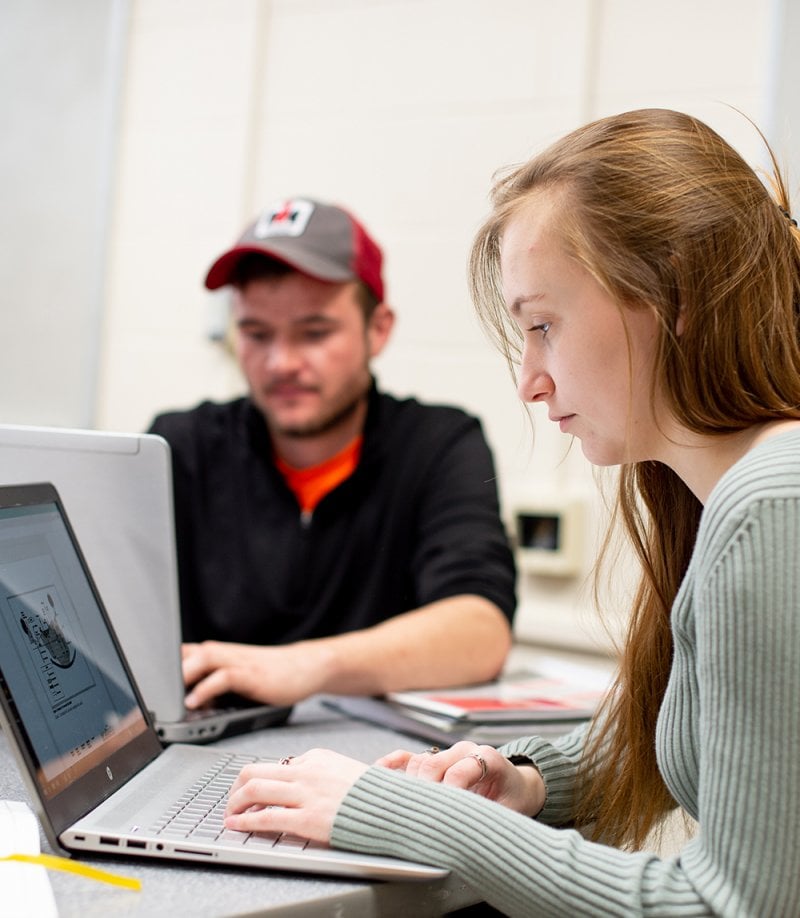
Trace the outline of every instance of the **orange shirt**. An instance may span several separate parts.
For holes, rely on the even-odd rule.
[[[276,466],[297,498],[303,512],[309,513],[313,511],[321,499],[352,474],[359,462],[363,440],[363,436],[359,435],[346,447],[328,460],[309,468],[297,469],[289,465],[279,457],[276,457]]]

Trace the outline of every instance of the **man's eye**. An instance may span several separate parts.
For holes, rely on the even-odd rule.
[[[327,337],[330,333],[330,329],[309,329],[304,334],[305,340],[312,341],[320,341]]]
[[[263,343],[267,341],[269,337],[266,333],[258,331],[243,331],[241,336],[254,343]]]

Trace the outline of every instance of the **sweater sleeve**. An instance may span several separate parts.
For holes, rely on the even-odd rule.
[[[685,774],[695,773],[699,835],[685,846],[681,859],[688,881],[700,891],[716,915],[797,915],[800,908],[800,725],[797,709],[800,692],[800,568],[797,553],[800,542],[800,497],[794,495],[764,498],[750,504],[745,516],[718,553],[710,537],[706,551],[698,551],[699,569],[692,598],[698,704],[694,730],[669,759],[671,763],[696,758],[696,768],[683,768]],[[664,716],[680,720],[681,708],[675,704]],[[678,735],[666,725],[665,735]]]
[[[678,858],[662,859],[645,852],[629,853],[588,841],[579,832],[524,817],[474,794],[375,767],[368,770],[345,797],[334,822],[333,845],[436,863],[454,870],[492,905],[510,915],[552,915],[787,916],[796,914],[800,895],[800,813],[796,804],[800,781],[800,722],[796,713],[800,690],[800,576],[796,553],[800,538],[800,499],[763,501],[719,551],[702,552],[690,598],[695,634],[677,636],[694,642],[693,666],[661,719],[674,722],[669,736],[672,787],[679,775],[698,786],[687,795],[697,800],[698,835],[685,845]],[[570,794],[580,745],[577,734],[561,745],[532,739],[508,746],[502,751],[528,753],[542,770],[548,791],[546,821],[558,824],[560,809]]]
[[[511,916],[620,916],[643,915],[698,916],[711,914],[684,876],[677,861],[662,861],[647,853],[629,854],[585,840],[576,830],[552,828],[507,809],[478,795],[409,777],[383,768],[372,767],[356,782],[337,813],[331,841],[337,847],[409,858],[450,868],[473,887],[487,903]]]
[[[587,722],[555,742],[536,736],[514,740],[498,749],[504,756],[521,755],[528,757],[540,772],[545,785],[546,796],[545,805],[537,817],[538,821],[555,826],[566,826],[570,824],[574,810],[574,791],[577,774],[589,725]]]
[[[576,777],[588,724],[553,742],[537,736],[518,739],[500,748],[503,755],[525,754],[536,764],[545,782],[548,800],[535,821],[475,794],[419,780],[383,768],[371,767],[349,792],[336,816],[332,841],[333,846],[410,858],[448,867],[470,884],[488,903],[511,916],[578,916],[656,914],[675,916],[697,916],[711,914],[686,882],[676,861],[662,861],[648,853],[629,854],[585,840],[569,823]]]

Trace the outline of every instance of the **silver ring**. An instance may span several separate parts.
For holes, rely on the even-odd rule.
[[[423,754],[432,755],[436,754],[440,752],[440,747],[434,745],[426,749]]]
[[[485,779],[488,773],[488,767],[486,762],[482,755],[478,753],[472,753],[469,757],[475,758],[479,764],[481,769],[481,776],[479,780],[481,781]]]
[[[288,765],[293,760],[294,756],[292,755],[282,757],[279,761],[279,764],[284,765]]]

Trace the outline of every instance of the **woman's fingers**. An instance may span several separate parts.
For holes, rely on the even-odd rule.
[[[470,789],[486,781],[492,774],[491,762],[493,761],[491,756],[488,757],[481,752],[477,751],[468,754],[457,760],[448,768],[443,777],[442,783],[452,786],[466,789]]]
[[[287,832],[318,841],[328,841],[335,814],[345,794],[368,765],[330,751],[316,749],[298,756],[286,756],[278,763],[258,763],[245,766],[231,786],[225,821],[226,828],[242,831],[276,831]]]
[[[383,756],[375,761],[374,765],[385,767],[394,770],[406,770],[409,760],[414,754],[402,749],[397,749]]]

